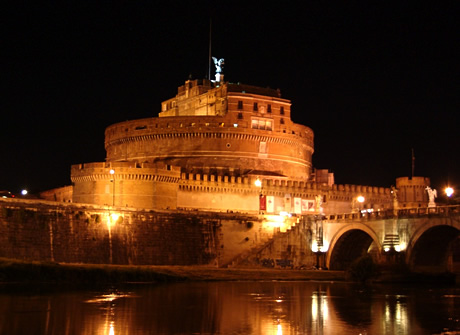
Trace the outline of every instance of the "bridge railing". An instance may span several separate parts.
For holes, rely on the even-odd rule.
[[[365,212],[357,213],[349,213],[333,214],[325,215],[322,219],[333,221],[363,220],[378,220],[394,218],[414,217],[425,216],[437,216],[460,215],[460,205],[453,205],[449,206],[439,206],[427,208],[428,207],[412,208],[407,208],[395,210],[391,209],[382,211]]]
[[[449,206],[445,206],[427,207],[400,209],[397,212],[398,217],[407,217],[422,216],[433,215],[440,216],[444,216],[452,214],[460,214],[460,205],[453,205]]]

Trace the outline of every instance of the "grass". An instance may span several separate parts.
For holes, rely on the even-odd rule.
[[[48,262],[29,262],[17,260],[0,258],[0,283],[65,283],[84,284],[141,283],[192,281],[266,280],[303,280],[344,281],[344,272],[338,271],[316,271],[273,269],[246,269],[232,268],[226,269],[201,266],[140,266],[118,265],[76,264],[64,264]]]

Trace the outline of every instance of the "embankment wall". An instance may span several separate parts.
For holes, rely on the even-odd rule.
[[[142,211],[133,209],[74,204],[62,204],[42,201],[2,199],[0,203],[0,257],[13,258],[34,261],[105,264],[196,265],[218,265],[219,259],[223,254],[222,224],[233,225],[238,221],[245,221],[240,218],[220,217],[213,213]]]

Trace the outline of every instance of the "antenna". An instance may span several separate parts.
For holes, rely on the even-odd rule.
[[[208,64],[208,79],[211,80],[211,51],[212,31],[212,20],[210,17],[209,34],[209,47]]]
[[[414,176],[415,166],[415,159],[414,150],[413,148],[411,149],[412,153],[412,161],[411,180]]]

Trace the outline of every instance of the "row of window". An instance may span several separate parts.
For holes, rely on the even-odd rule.
[[[265,106],[260,106],[260,109],[257,102],[254,102],[253,105],[253,111],[264,113],[265,113]],[[241,110],[243,109],[243,101],[238,101],[238,109]],[[268,103],[266,112],[268,113],[272,113],[272,108],[270,104],[269,105]],[[284,110],[284,106],[280,106],[280,115],[284,115],[285,114]]]
[[[260,119],[252,119],[251,126],[254,129],[268,130],[272,130],[272,120]]]

